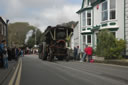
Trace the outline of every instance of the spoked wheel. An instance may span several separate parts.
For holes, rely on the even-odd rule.
[[[43,57],[42,58],[43,60],[47,60],[47,53],[44,53]]]
[[[54,60],[54,56],[53,55],[49,55],[48,57],[48,61],[50,61],[50,62]]]

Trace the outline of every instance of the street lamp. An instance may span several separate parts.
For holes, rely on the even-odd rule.
[[[8,48],[8,25],[9,19],[7,19],[6,22],[6,44]]]
[[[36,34],[37,28],[35,28],[35,43],[34,47],[37,47],[36,42]]]

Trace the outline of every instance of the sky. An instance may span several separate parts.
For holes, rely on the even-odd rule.
[[[27,22],[31,25],[33,25],[37,27],[42,31],[44,31],[45,30],[47,26],[51,25],[52,26],[56,26],[58,24],[65,23],[63,22],[68,22],[73,20],[74,21],[78,21],[79,17],[77,16],[79,15],[75,13],[81,8],[82,0],[1,0],[0,5],[0,16],[4,17],[5,19],[9,19],[10,24],[11,23],[18,22]]]

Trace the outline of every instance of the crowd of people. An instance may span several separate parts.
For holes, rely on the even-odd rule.
[[[91,46],[87,45],[86,45],[83,51],[83,53],[79,48],[79,46],[75,47],[74,48],[74,55],[73,59],[76,60],[80,60],[80,62],[85,62],[86,61],[91,62],[95,61],[92,59],[93,50]]]
[[[0,44],[0,67],[4,68],[8,68],[8,60],[11,61],[12,59],[17,61],[19,57],[20,56],[24,56],[24,53],[23,49],[14,47],[15,48],[10,48],[6,46],[6,41],[4,40],[2,40]]]

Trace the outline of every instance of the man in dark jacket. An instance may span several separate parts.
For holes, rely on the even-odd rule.
[[[0,60],[2,65],[0,66],[4,67],[3,54],[5,54],[5,49],[4,49],[6,42],[5,40],[2,40],[0,44]]]

